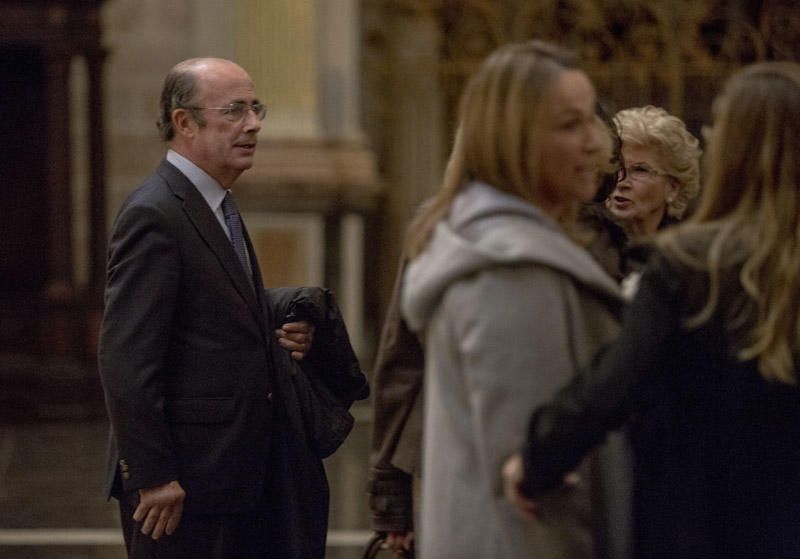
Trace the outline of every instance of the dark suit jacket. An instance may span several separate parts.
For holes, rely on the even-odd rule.
[[[116,495],[178,479],[186,491],[186,512],[241,512],[253,508],[261,497],[268,477],[271,394],[273,329],[263,301],[260,272],[248,237],[247,244],[254,270],[255,291],[251,286],[226,235],[202,196],[186,177],[167,161],[162,162],[155,173],[125,201],[115,222],[110,243],[104,317],[100,338],[99,365],[112,426],[107,465],[107,486],[110,494]]]

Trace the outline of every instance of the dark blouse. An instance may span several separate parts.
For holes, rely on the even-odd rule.
[[[678,265],[657,253],[652,256],[642,276],[637,294],[626,312],[620,337],[550,403],[533,413],[524,453],[526,493],[535,496],[560,485],[563,474],[572,469],[586,452],[601,441],[607,432],[628,422],[636,459],[634,532],[636,558],[746,558],[800,557],[800,443],[800,390],[794,386],[766,382],[758,373],[754,362],[740,362],[734,357],[738,331],[731,328],[731,312],[743,305],[738,283],[738,268],[725,271],[721,283],[721,302],[715,315],[701,327],[689,331],[682,324],[705,301],[707,282],[706,274]]]
[[[644,245],[632,241],[628,236],[623,228],[614,218],[602,203],[593,203],[582,206],[578,216],[579,223],[592,232],[594,237],[587,249],[593,257],[614,280],[620,282],[627,276],[633,272],[640,271],[643,266],[647,251]],[[666,214],[658,225],[658,231],[679,223],[678,219]]]

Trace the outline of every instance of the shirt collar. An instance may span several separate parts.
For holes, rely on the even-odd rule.
[[[189,159],[171,149],[167,151],[166,159],[187,177],[196,188],[205,200],[214,213],[217,211],[226,195],[227,191],[214,179]]]

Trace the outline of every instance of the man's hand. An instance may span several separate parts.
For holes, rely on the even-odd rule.
[[[311,350],[315,328],[313,324],[307,321],[299,321],[284,324],[281,328],[275,331],[279,344],[284,348],[291,352],[291,357],[297,361],[302,360]]]
[[[519,512],[524,516],[532,519],[537,517],[538,513],[538,507],[537,503],[523,494],[521,490],[521,486],[524,475],[524,470],[522,457],[518,452],[509,458],[505,463],[502,469],[503,491],[505,498],[518,509]]]
[[[387,534],[384,542],[381,548],[391,550],[399,557],[407,557],[413,549],[414,535],[413,530],[408,532],[390,532]]]
[[[143,534],[151,536],[155,540],[159,539],[163,534],[172,535],[178,527],[182,515],[185,492],[177,480],[163,485],[139,490],[140,502],[133,515],[134,521],[143,522],[141,530]]]

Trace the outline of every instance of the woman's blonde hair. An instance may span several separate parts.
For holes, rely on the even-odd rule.
[[[413,259],[424,249],[436,224],[447,214],[453,200],[467,180],[483,181],[497,189],[537,204],[539,194],[535,187],[539,181],[537,136],[542,97],[556,77],[566,69],[578,69],[578,58],[570,52],[543,41],[529,41],[501,46],[487,58],[466,85],[459,104],[459,123],[452,151],[445,172],[442,189],[429,202],[411,224],[406,242],[406,254]]]
[[[662,108],[649,106],[626,109],[618,112],[614,117],[623,145],[634,145],[654,148],[661,156],[666,166],[663,170],[675,181],[677,188],[676,196],[668,204],[668,214],[679,219],[683,216],[689,202],[697,196],[700,190],[700,159],[702,152],[697,138],[689,132],[681,119],[670,114]]]
[[[684,262],[709,271],[709,295],[704,307],[688,321],[688,326],[697,326],[709,320],[718,309],[722,269],[740,268],[738,280],[744,298],[732,307],[739,310],[719,309],[728,313],[728,328],[745,325],[743,337],[736,344],[737,357],[742,360],[757,359],[759,373],[767,380],[795,384],[800,335],[800,65],[787,62],[768,62],[749,66],[734,75],[714,104],[715,123],[709,139],[710,164],[704,192],[695,215],[677,230],[665,232],[659,239],[661,246]],[[693,238],[708,238],[710,243],[700,258],[689,254],[687,241]]]

